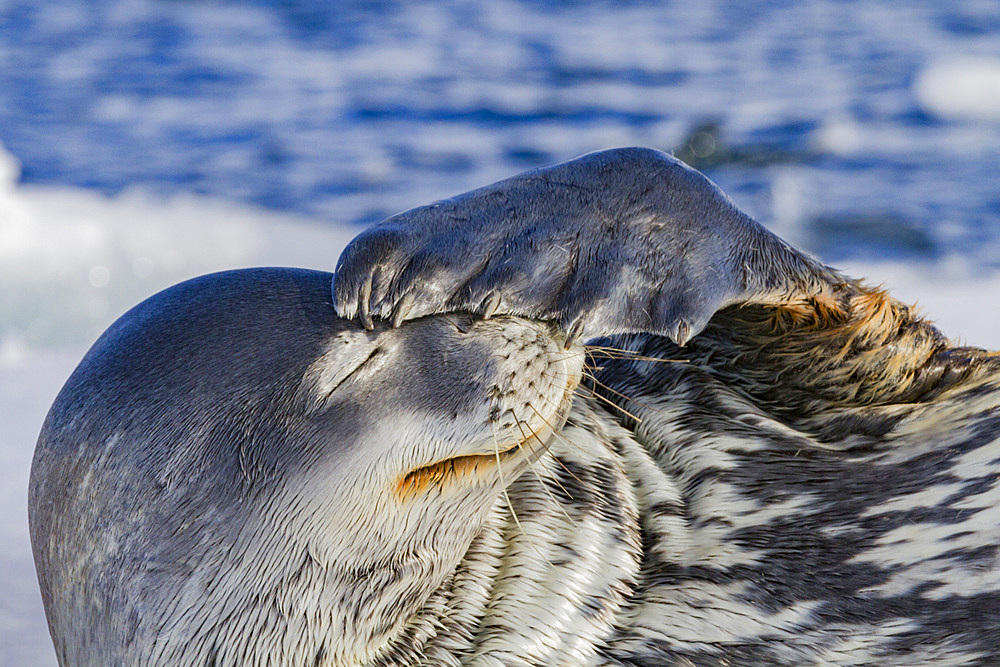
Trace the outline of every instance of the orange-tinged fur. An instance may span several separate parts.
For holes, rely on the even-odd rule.
[[[441,487],[459,481],[477,481],[470,478],[496,473],[498,458],[496,454],[460,456],[430,464],[416,469],[402,476],[396,484],[396,494],[403,501],[428,492],[435,487]],[[511,449],[498,453],[501,461],[511,455]]]
[[[819,294],[796,293],[777,303],[736,305],[717,313],[703,334],[697,337],[680,355],[780,413],[802,418],[825,410],[913,401],[975,371],[969,360],[989,357],[983,350],[950,347],[946,338],[930,322],[921,318],[915,309],[892,298],[885,290],[846,280]]]

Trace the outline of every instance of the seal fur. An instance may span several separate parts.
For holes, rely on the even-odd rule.
[[[1000,521],[1000,361],[982,350],[951,347],[933,326],[882,292],[852,282],[841,286],[837,303],[803,298],[772,306],[735,306],[717,313],[703,333],[681,348],[665,337],[643,334],[613,337],[599,342],[634,353],[602,361],[590,387],[601,399],[577,397],[562,438],[553,443],[541,480],[525,474],[508,489],[515,512],[529,516],[528,538],[504,535],[504,513],[473,542],[455,577],[474,580],[478,599],[463,588],[441,617],[464,619],[461,629],[449,627],[411,652],[413,664],[756,665],[995,665],[1000,626]],[[471,598],[479,603],[475,614],[461,615]],[[573,535],[592,548],[567,545]],[[559,503],[547,500],[541,486],[547,486]],[[587,560],[595,551],[612,563]],[[599,529],[583,533],[589,517]],[[592,598],[584,591],[602,588],[604,593]],[[789,370],[776,383],[776,368]]]
[[[266,270],[210,277],[138,307],[102,338],[60,395],[42,433],[32,475],[31,528],[47,614],[61,662],[173,664],[182,656],[213,664],[532,665],[827,665],[996,664],[1000,642],[1000,370],[989,352],[953,346],[915,311],[792,250],[737,210],[708,180],[655,150],[626,149],[589,156],[399,216],[360,236],[341,258],[332,292],[341,316],[359,318],[371,332],[332,316],[325,275]],[[472,506],[446,501],[451,512],[420,512],[412,533],[379,531],[356,505],[340,515],[312,511],[314,497],[330,497],[330,486],[289,484],[301,470],[343,488],[366,482],[347,454],[359,438],[381,454],[420,450],[415,437],[387,450],[371,432],[417,418],[420,432],[453,433],[464,457],[490,418],[489,401],[447,403],[448,392],[480,397],[465,383],[513,338],[515,354],[503,353],[511,407],[530,432],[544,421],[555,434],[515,474],[483,485]],[[564,415],[572,368],[535,393],[518,370],[542,355],[534,382],[580,355],[572,338],[602,335],[582,388]],[[303,504],[305,518],[329,517],[325,537],[352,547],[317,553],[300,547],[304,524],[273,524]],[[479,329],[451,372],[441,378],[442,340],[499,318],[500,332]],[[382,340],[409,341],[404,358],[381,356],[385,383],[355,374]],[[339,615],[325,641],[294,633],[296,613],[310,613],[316,628],[344,598],[355,616]],[[411,457],[394,469],[405,474],[456,456],[454,447],[445,455]],[[444,498],[436,471],[411,497],[431,504]],[[176,440],[207,453],[200,468],[168,453]],[[368,416],[388,401],[394,416],[370,422],[332,408],[352,406]],[[197,480],[256,491],[238,504]],[[398,477],[389,474],[376,503],[400,503]],[[165,625],[170,609],[201,609],[197,622]],[[325,401],[355,383],[364,405]],[[544,404],[556,415],[533,423],[524,408]],[[426,395],[419,409],[400,421],[397,408]],[[205,557],[213,541],[240,559]],[[385,476],[386,456],[359,470]],[[248,506],[260,515],[256,524],[234,520]],[[316,565],[351,574],[323,580]],[[418,558],[387,558],[387,544]],[[337,453],[334,460],[317,455],[317,442]],[[199,529],[184,532],[183,507]],[[406,399],[388,400],[399,381]]]
[[[63,388],[46,420],[35,452],[29,494],[29,521],[43,599],[59,663],[114,665],[356,664],[372,661],[456,566],[507,481],[525,470],[566,416],[582,362],[578,349],[567,350],[552,327],[503,317],[484,322],[459,315],[407,323],[399,329],[368,333],[337,317],[328,298],[329,273],[262,268],[207,276],[169,289],[129,311],[98,340]]]
[[[642,549],[639,570],[628,571],[629,590],[608,637],[568,662],[584,664],[804,665],[995,664],[1000,658],[1000,460],[997,356],[984,350],[956,347],[910,308],[787,247],[735,207],[711,182],[663,152],[631,148],[594,153],[391,218],[356,238],[341,257],[333,292],[339,312],[405,320],[405,314],[479,309],[485,291],[492,311],[553,320],[582,335],[614,335],[602,342],[619,358],[601,363],[590,388],[603,402],[590,408],[622,427],[630,437],[598,437],[614,444],[618,467],[634,485]],[[559,661],[528,647],[554,646],[515,621],[505,629],[519,639],[498,654],[500,663],[554,664]],[[461,239],[463,254],[480,262],[459,262],[447,243],[452,233]],[[651,462],[641,470],[629,467],[635,459]],[[564,433],[580,423],[573,412]]]

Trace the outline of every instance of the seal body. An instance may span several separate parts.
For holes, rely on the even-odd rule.
[[[437,345],[409,324],[395,331],[417,340],[393,361],[390,349],[371,359],[372,343],[393,330],[368,334],[334,316],[325,296],[329,275],[273,270],[216,275],[167,293],[132,312],[92,350],[57,401],[40,441],[32,478],[32,533],[47,612],[62,664],[991,664],[1000,634],[1000,393],[996,360],[983,352],[950,348],[931,326],[879,293],[856,292],[837,314],[807,303],[725,309],[684,349],[657,335],[619,336],[593,348],[594,378],[578,391],[566,424],[525,470],[510,470],[504,495],[497,480],[482,494],[456,484],[452,494],[428,481],[400,489],[399,476],[379,471],[389,464],[385,441],[397,448],[448,431],[455,412],[467,412],[485,356]],[[403,509],[423,497],[444,501],[417,509],[437,513],[390,524],[389,549],[379,555],[379,513],[366,512],[342,498],[367,498],[356,474],[382,479],[370,498]],[[516,331],[538,345],[536,324],[503,324],[504,337],[487,338],[490,355],[503,352]],[[351,376],[375,385],[362,402],[327,403]],[[437,339],[461,334],[444,315],[423,321]],[[387,380],[358,376],[383,353]],[[362,633],[368,614],[381,613],[382,624]],[[779,361],[788,372],[781,382],[767,382]],[[430,362],[446,358],[474,363],[453,368]],[[365,344],[349,355],[345,334]]]
[[[446,630],[406,654],[418,656],[411,664],[656,665],[996,665],[1000,643],[1000,378],[997,358],[979,350],[950,347],[934,328],[882,293],[845,285],[838,305],[792,301],[782,307],[738,307],[722,311],[683,349],[664,337],[637,334],[599,341],[612,359],[595,356],[596,372],[535,476],[524,473],[507,491],[524,532],[513,525],[504,505],[497,506],[444,592]]]
[[[643,487],[659,489],[665,500],[640,506],[640,525],[648,548],[636,581],[636,596],[607,655],[625,664],[831,665],[995,665],[1000,654],[1000,359],[981,350],[952,348],[905,307],[876,291],[847,289],[844,310],[833,314],[797,302],[785,308],[736,308],[718,313],[704,333],[682,350],[663,338],[642,336],[619,342],[646,359],[612,361],[601,374],[609,398],[635,415],[620,417],[644,452],[656,459],[658,468]]]
[[[956,347],[911,309],[796,252],[736,209],[707,179],[655,150],[626,149],[588,156],[400,216],[358,237],[342,258],[330,292],[330,274],[280,268],[211,275],[165,291],[124,316],[94,346],[58,397],[40,436],[32,471],[29,511],[33,547],[50,629],[62,664],[365,665],[993,665],[1000,655],[1000,360],[986,351]],[[438,233],[461,227],[461,249]],[[556,242],[541,242],[539,229],[555,230]],[[652,259],[662,276],[635,268]],[[585,348],[573,341],[603,335]]]

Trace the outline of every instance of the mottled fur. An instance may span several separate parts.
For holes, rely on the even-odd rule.
[[[525,474],[508,491],[528,535],[522,537],[500,503],[455,576],[474,577],[480,601],[473,612],[444,604],[438,615],[466,629],[460,634],[449,628],[411,654],[424,657],[392,664],[438,664],[437,641],[450,646],[450,664],[700,665],[994,665],[1000,654],[1000,367],[984,351],[949,347],[937,330],[883,293],[844,282],[838,306],[804,297],[777,307],[734,307],[718,313],[702,334],[682,349],[664,337],[641,335],[608,339],[606,345],[635,352],[602,360],[592,388],[636,417],[594,399],[578,397],[566,427],[542,465],[541,480]],[[853,379],[852,389],[822,382],[824,372]],[[582,602],[594,587],[604,587],[607,594]],[[541,491],[542,485],[558,500],[558,507]],[[772,378],[779,367],[781,382],[755,380]],[[556,622],[549,611],[561,604]]]
[[[954,347],[915,311],[796,252],[736,209],[707,179],[655,150],[625,149],[595,154],[395,217],[356,240],[341,259],[332,295],[342,317],[359,316],[371,333],[333,313],[326,274],[272,269],[210,276],[165,293],[128,314],[99,341],[62,392],[42,432],[32,473],[30,511],[33,545],[50,626],[62,664],[355,665],[996,665],[1000,658],[1000,360],[986,351]],[[496,427],[504,444],[548,440],[549,449],[489,465],[490,433]],[[573,338],[605,334],[589,363],[591,376],[568,405],[583,360]],[[458,309],[504,317],[484,322],[465,314],[415,318]]]
[[[625,471],[632,484],[642,548],[638,573],[623,565],[624,598],[606,636],[567,662],[649,665],[994,664],[1000,661],[1000,391],[1000,361],[983,350],[951,347],[938,330],[880,290],[865,287],[790,249],[736,209],[708,180],[662,152],[618,148],[526,174],[439,204],[402,214],[359,236],[341,258],[333,296],[342,315],[370,313],[403,321],[408,312],[430,313],[459,308],[558,320],[572,332],[611,334],[642,331],[601,341],[621,358],[603,360],[591,387],[600,402],[576,401],[566,433],[581,423],[602,424],[574,436],[581,441],[623,425],[629,437],[595,436],[621,458],[589,469]],[[555,662],[529,648],[562,646],[529,619],[564,593],[529,589],[521,594],[520,616],[507,616],[510,645],[528,665]],[[594,476],[569,505],[584,504],[613,491]],[[499,583],[493,595],[509,600],[520,588]],[[457,253],[443,240],[458,230],[463,252]],[[606,530],[627,529],[616,516]]]

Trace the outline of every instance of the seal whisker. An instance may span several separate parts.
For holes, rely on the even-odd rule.
[[[507,490],[507,485],[503,477],[502,466],[500,455],[499,442],[491,421],[490,426],[493,435],[498,473],[500,480],[502,493],[511,512],[511,515],[521,534],[536,553],[540,557],[551,567],[554,567],[550,561],[539,551],[532,540],[528,536],[515,511]]]
[[[581,385],[577,387],[576,391],[580,391],[582,389],[586,389],[589,393],[589,395],[602,401],[629,417],[633,419],[638,423],[642,423],[643,420],[639,417],[605,397],[590,389]],[[587,374],[587,377],[591,377],[590,374]]]
[[[636,350],[625,348],[620,348],[604,345],[585,344],[584,346],[586,350],[613,353],[619,353],[625,355],[632,356],[638,354]]]
[[[520,442],[517,446],[528,458],[529,466],[535,476],[538,480],[543,489],[553,502],[574,527],[577,527],[576,522],[572,519],[552,493],[545,482],[534,467],[532,460],[532,453],[526,451]],[[524,432],[522,425],[528,429],[533,437],[541,444],[541,440],[527,421],[523,421],[517,420],[517,425],[527,441],[528,437]],[[540,418],[541,416],[529,401],[528,405]],[[568,493],[557,480],[555,480],[561,489],[570,497]],[[550,448],[546,443],[543,450],[548,452]]]
[[[538,375],[545,378],[557,380],[566,380],[572,377],[575,381],[575,375],[569,372],[550,368],[539,372]]]
[[[603,389],[608,391],[618,396],[643,408],[656,412],[662,412],[662,410],[641,402],[628,396],[625,394],[618,391],[597,379],[593,374],[587,373],[586,377],[596,385],[598,385]]]
[[[690,359],[652,357],[641,355],[636,351],[614,348],[605,348],[587,345],[588,352],[593,352],[595,356],[599,356],[603,358],[616,359],[637,360],[664,363],[690,363]]]
[[[529,401],[527,406],[537,413],[539,417],[553,431],[553,435],[557,437],[570,447],[582,454],[586,455],[587,451],[579,445],[566,437],[562,430],[553,428],[551,423],[542,415],[538,411]],[[572,471],[562,460],[558,455],[553,454],[553,460],[563,468],[563,470],[584,487],[594,488],[592,484],[585,482],[575,475]],[[570,499],[575,498],[560,484],[560,488],[565,492]],[[551,399],[543,396],[548,401],[551,403]],[[551,445],[547,448],[551,450]]]
[[[567,466],[558,455],[553,454],[552,458],[563,470],[579,483],[583,486],[593,488],[593,485],[583,481],[573,473],[571,469]],[[571,447],[581,452],[585,452],[585,450],[577,444],[568,439],[561,431],[553,429],[553,434]],[[553,480],[566,495],[571,499],[575,497],[560,483],[557,478],[553,477]],[[541,415],[529,401],[528,406],[551,428],[551,424]]]
[[[567,350],[561,350],[560,352],[564,353],[564,356],[557,357],[559,361],[564,361],[573,359],[577,358],[581,356],[585,356],[589,353],[585,348],[581,348],[575,351]]]
[[[565,437],[560,430],[553,428],[552,424],[541,415],[537,415],[543,420],[550,429],[567,444],[582,453],[586,453],[586,451]],[[543,395],[539,395],[551,405],[558,408],[558,406],[549,398]],[[527,405],[537,413],[537,409],[528,402]]]

